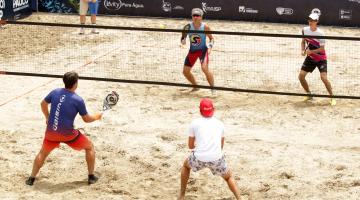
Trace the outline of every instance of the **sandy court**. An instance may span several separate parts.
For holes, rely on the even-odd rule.
[[[77,93],[84,98],[91,113],[100,110],[103,97],[113,89],[120,93],[120,103],[100,122],[86,124],[77,118],[76,127],[83,128],[94,143],[97,153],[96,173],[101,177],[98,183],[89,187],[86,183],[87,170],[83,152],[76,152],[64,145],[52,153],[40,173],[34,187],[28,187],[23,183],[31,170],[33,160],[41,145],[45,124],[40,108],[40,102],[49,91],[62,85],[61,80],[18,76],[1,76],[0,104],[19,96],[0,108],[0,153],[0,199],[66,199],[70,197],[77,199],[176,199],[179,189],[180,166],[188,153],[186,132],[191,120],[199,116],[198,109],[199,100],[210,95],[209,91],[205,90],[189,94],[183,88],[87,81],[80,81]],[[224,150],[227,160],[246,199],[251,195],[257,199],[360,199],[360,102],[356,100],[339,100],[337,107],[329,107],[326,99],[317,99],[311,103],[303,103],[301,97],[285,97],[224,92],[218,92],[214,99],[218,118],[224,121],[226,128],[226,142]],[[82,75],[115,78],[129,78],[186,83],[180,72],[187,49],[174,48],[179,38],[179,34],[101,30],[99,35],[77,36],[78,29],[70,28],[34,27],[9,25],[0,31],[0,35],[10,43],[0,43],[0,70],[36,72],[62,74],[69,70],[76,70]],[[303,92],[296,78],[303,58],[298,51],[300,41],[296,39],[272,40],[257,37],[258,43],[251,42],[254,38],[238,40],[233,36],[226,42],[227,37],[218,35],[213,53],[216,81],[219,85],[236,86],[243,84],[251,89],[280,89],[292,92]],[[352,53],[349,60],[335,47],[342,43],[356,51],[360,42],[350,46],[348,42],[330,41],[328,46],[332,67],[329,74],[337,91],[352,95],[359,95],[359,54]],[[187,199],[231,199],[232,195],[221,178],[212,176],[208,169],[197,173],[192,173],[187,192]],[[209,25],[215,30],[298,34],[302,25],[215,21],[208,21]],[[180,28],[187,20],[111,17],[99,17],[98,25],[140,26],[157,28],[162,24],[169,28]],[[51,22],[78,23],[78,16],[35,14],[25,20]],[[360,36],[358,29],[331,27],[321,27],[327,35],[350,36]],[[314,72],[309,78],[315,91],[321,93],[326,92],[318,77],[318,72]],[[200,83],[207,84],[197,64],[194,70]],[[284,62],[279,52],[287,52],[288,58]],[[289,67],[270,70],[281,63]],[[241,67],[241,62],[253,70]]]

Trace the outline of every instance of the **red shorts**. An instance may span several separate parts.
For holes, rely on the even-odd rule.
[[[64,136],[59,134],[51,133],[47,132],[43,141],[43,145],[42,148],[48,152],[50,152],[56,148],[60,147],[60,143],[64,143],[76,150],[90,149],[92,145],[91,141],[83,134],[78,130],[74,130],[73,132],[74,134],[70,136]]]
[[[206,49],[194,51],[194,52],[189,51],[189,52],[185,60],[185,61],[184,65],[186,66],[193,67],[197,60],[198,59],[200,59],[201,64],[205,63],[203,62],[208,63],[209,61],[208,53],[207,51],[207,47]]]

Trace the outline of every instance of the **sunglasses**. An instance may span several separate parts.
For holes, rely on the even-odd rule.
[[[192,15],[192,17],[199,17],[201,16],[197,14],[193,14],[195,15]]]

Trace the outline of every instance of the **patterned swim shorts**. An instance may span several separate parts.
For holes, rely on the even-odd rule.
[[[224,176],[228,172],[228,168],[225,159],[225,158],[223,155],[220,159],[210,162],[203,162],[197,159],[193,153],[188,157],[189,164],[192,170],[193,171],[195,172],[205,168],[209,168],[211,171],[213,175]]]

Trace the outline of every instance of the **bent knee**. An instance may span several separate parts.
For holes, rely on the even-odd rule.
[[[191,169],[191,167],[190,167],[188,159],[185,159],[183,163],[183,167],[189,169]]]
[[[227,173],[222,176],[225,181],[227,181],[232,177],[232,173],[231,170],[229,170],[226,172]]]
[[[327,76],[321,76],[321,80],[324,82],[328,82],[328,80]]]

